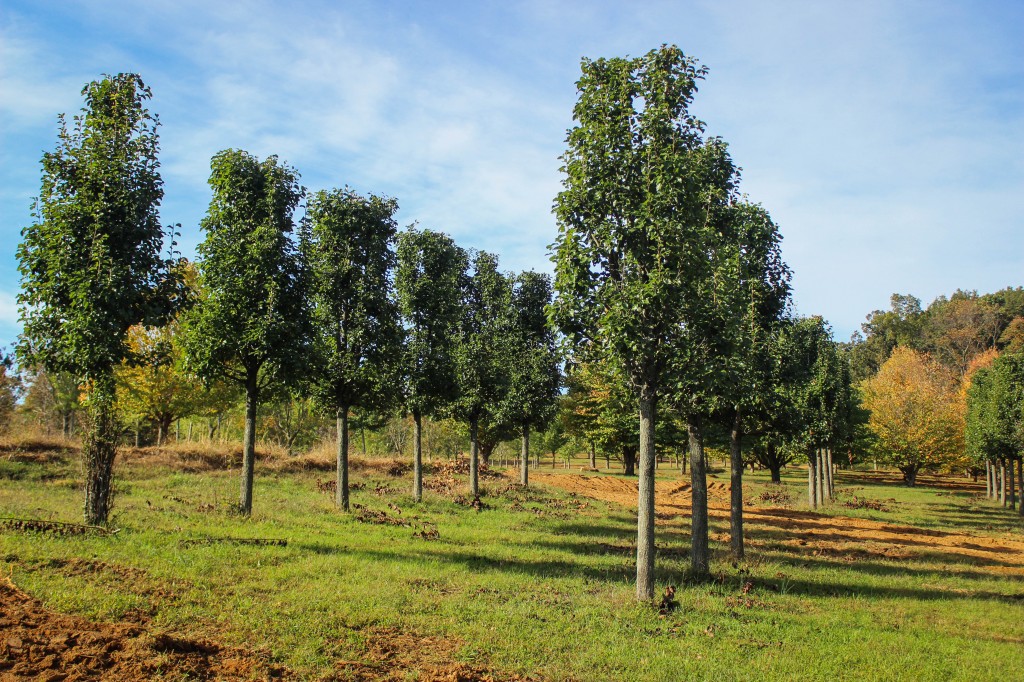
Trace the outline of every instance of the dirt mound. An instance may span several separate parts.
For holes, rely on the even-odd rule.
[[[948,532],[908,526],[897,526],[867,519],[828,515],[816,512],[778,508],[746,508],[744,514],[747,528],[752,530],[749,546],[781,545],[803,553],[809,552],[849,560],[870,555],[882,559],[904,558],[925,555],[945,556],[945,561],[972,564],[995,573],[1024,576],[1024,541],[1014,538],[996,538],[961,532]],[[624,478],[538,473],[532,476],[533,481],[558,487],[576,494],[612,502],[634,509],[637,505],[637,480]],[[655,487],[656,525],[677,523],[690,517],[689,483],[658,481]],[[709,480],[709,516],[724,520],[729,518],[728,484]],[[762,540],[758,535],[780,537],[779,530],[786,531],[782,540]]]
[[[214,470],[224,470],[239,467],[242,460],[242,450],[240,446],[197,443],[179,443],[166,446],[134,447],[120,448],[118,457],[127,464],[162,467],[191,473]],[[336,459],[332,451],[318,451],[297,455],[288,455],[283,452],[256,450],[256,468],[279,473],[330,472],[336,471]],[[370,458],[354,456],[349,459],[349,471],[369,471],[394,477],[406,475],[411,470],[411,462],[396,457]]]
[[[0,579],[0,680],[28,679],[49,681],[112,680],[148,679],[152,678],[241,681],[260,677],[267,679],[287,677],[287,671],[271,665],[257,654],[236,649],[228,649],[207,641],[189,639],[166,633],[151,635],[138,625],[98,623],[51,611],[4,579]]]
[[[187,443],[166,447],[157,446],[136,448],[132,447],[119,449],[118,456],[121,461],[130,465],[140,464],[150,467],[164,467],[192,473],[214,470],[223,470],[239,466],[242,458],[241,448],[216,447]],[[257,462],[266,455],[257,452]]]
[[[22,463],[38,464],[64,463],[79,452],[79,448],[77,444],[59,439],[35,438],[28,438],[19,440],[5,439],[0,439],[0,455],[11,461]]]

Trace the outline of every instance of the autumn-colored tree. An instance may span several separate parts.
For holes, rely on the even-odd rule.
[[[155,428],[157,445],[162,444],[175,420],[192,414],[202,390],[201,384],[182,371],[182,354],[178,322],[173,322],[163,327],[145,327],[139,324],[129,330],[126,341],[132,358],[117,369],[118,393],[118,407],[127,417],[148,422]]]
[[[981,352],[996,345],[1001,329],[998,311],[995,306],[979,297],[976,292],[957,291],[948,301],[940,297],[927,310],[926,349],[931,352],[934,358],[954,371],[961,377],[965,375],[972,359]]]
[[[947,466],[960,457],[964,450],[964,408],[959,396],[957,376],[925,354],[907,348],[897,348],[875,376],[863,383],[864,404],[871,412],[869,426],[877,438],[878,459],[897,468],[903,473],[907,485],[914,486],[919,471]]]

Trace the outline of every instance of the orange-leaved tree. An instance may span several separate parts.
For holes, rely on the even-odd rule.
[[[919,470],[948,468],[964,457],[964,403],[960,394],[958,377],[927,355],[907,348],[898,347],[881,367],[876,375],[863,382],[864,405],[871,411],[869,426],[876,436],[879,460],[898,468],[903,474],[907,485],[914,486]]]

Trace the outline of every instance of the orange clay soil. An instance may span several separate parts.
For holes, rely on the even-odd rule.
[[[293,672],[270,662],[266,653],[224,647],[210,641],[148,631],[145,616],[136,616],[137,622],[112,624],[93,621],[52,611],[5,579],[0,577],[0,681],[17,680],[62,681],[175,679],[241,681],[297,678]],[[406,680],[414,670],[417,679],[432,682],[524,682],[527,678],[505,675],[454,660],[460,644],[453,640],[436,637],[425,637],[392,629],[378,627],[362,630],[367,645],[357,660],[339,660],[321,681],[358,679],[376,682]],[[109,570],[110,564],[90,564],[94,570]]]
[[[161,676],[170,679],[226,680],[231,681],[280,678],[285,671],[268,664],[252,652],[224,648],[208,641],[194,640],[163,634],[151,635],[138,623],[113,624],[92,622],[82,618],[53,612],[6,580],[0,577],[0,680],[78,681],[83,680],[143,680]]]
[[[744,505],[746,544],[750,547],[782,546],[790,551],[852,562],[863,559],[925,559],[941,563],[967,563],[994,573],[1024,576],[1024,541],[1003,537],[998,538],[964,532],[943,531],[810,511],[773,507],[753,507]],[[557,487],[577,494],[615,503],[635,510],[637,505],[638,483],[635,478],[570,474],[551,474],[531,473],[531,481]],[[655,488],[656,524],[678,524],[690,517],[690,484],[682,481],[657,481]],[[709,514],[712,518],[729,519],[729,483],[709,479],[708,485]],[[891,482],[883,476],[868,474],[863,480]],[[717,540],[728,543],[728,533],[712,535]],[[959,488],[973,491],[974,486],[964,483]],[[945,481],[940,487],[956,485]]]

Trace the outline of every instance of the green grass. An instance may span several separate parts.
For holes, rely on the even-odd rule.
[[[334,510],[331,498],[315,489],[316,474],[257,473],[254,516],[246,520],[229,511],[238,491],[237,472],[178,473],[141,462],[119,469],[113,536],[61,536],[0,530],[0,570],[51,608],[114,621],[136,610],[152,615],[148,626],[269,652],[272,659],[313,680],[331,671],[337,659],[359,660],[369,634],[382,627],[458,640],[457,659],[503,671],[559,680],[810,679],[1002,680],[1024,666],[1024,581],[1020,575],[999,575],[961,555],[924,551],[907,560],[845,560],[794,549],[779,530],[752,529],[749,560],[734,567],[721,543],[713,543],[715,581],[679,589],[680,608],[665,617],[634,601],[635,510],[593,500],[581,511],[567,494],[548,488],[498,494],[505,482],[487,480],[486,509],[481,513],[429,492],[420,506],[412,505],[406,480],[372,473],[354,475],[366,487],[353,493],[353,503],[404,517],[416,516],[415,527],[372,525]],[[884,502],[888,512],[832,505],[825,513],[987,536],[1022,536],[1020,517],[962,491],[924,487],[912,490],[844,473],[836,483],[841,502],[855,495]],[[78,521],[81,502],[75,463],[21,463],[0,458],[0,515]],[[658,527],[658,583],[685,584],[688,518]],[[806,483],[795,470],[783,481],[798,504]],[[424,520],[436,525],[441,538],[430,541],[412,536]],[[255,546],[229,541],[242,538],[287,539],[287,546]],[[751,501],[768,487],[760,471],[745,491]],[[721,538],[728,532],[726,519],[712,520],[712,535]],[[394,490],[383,496],[373,491],[381,482]],[[679,476],[666,467],[660,477]]]

